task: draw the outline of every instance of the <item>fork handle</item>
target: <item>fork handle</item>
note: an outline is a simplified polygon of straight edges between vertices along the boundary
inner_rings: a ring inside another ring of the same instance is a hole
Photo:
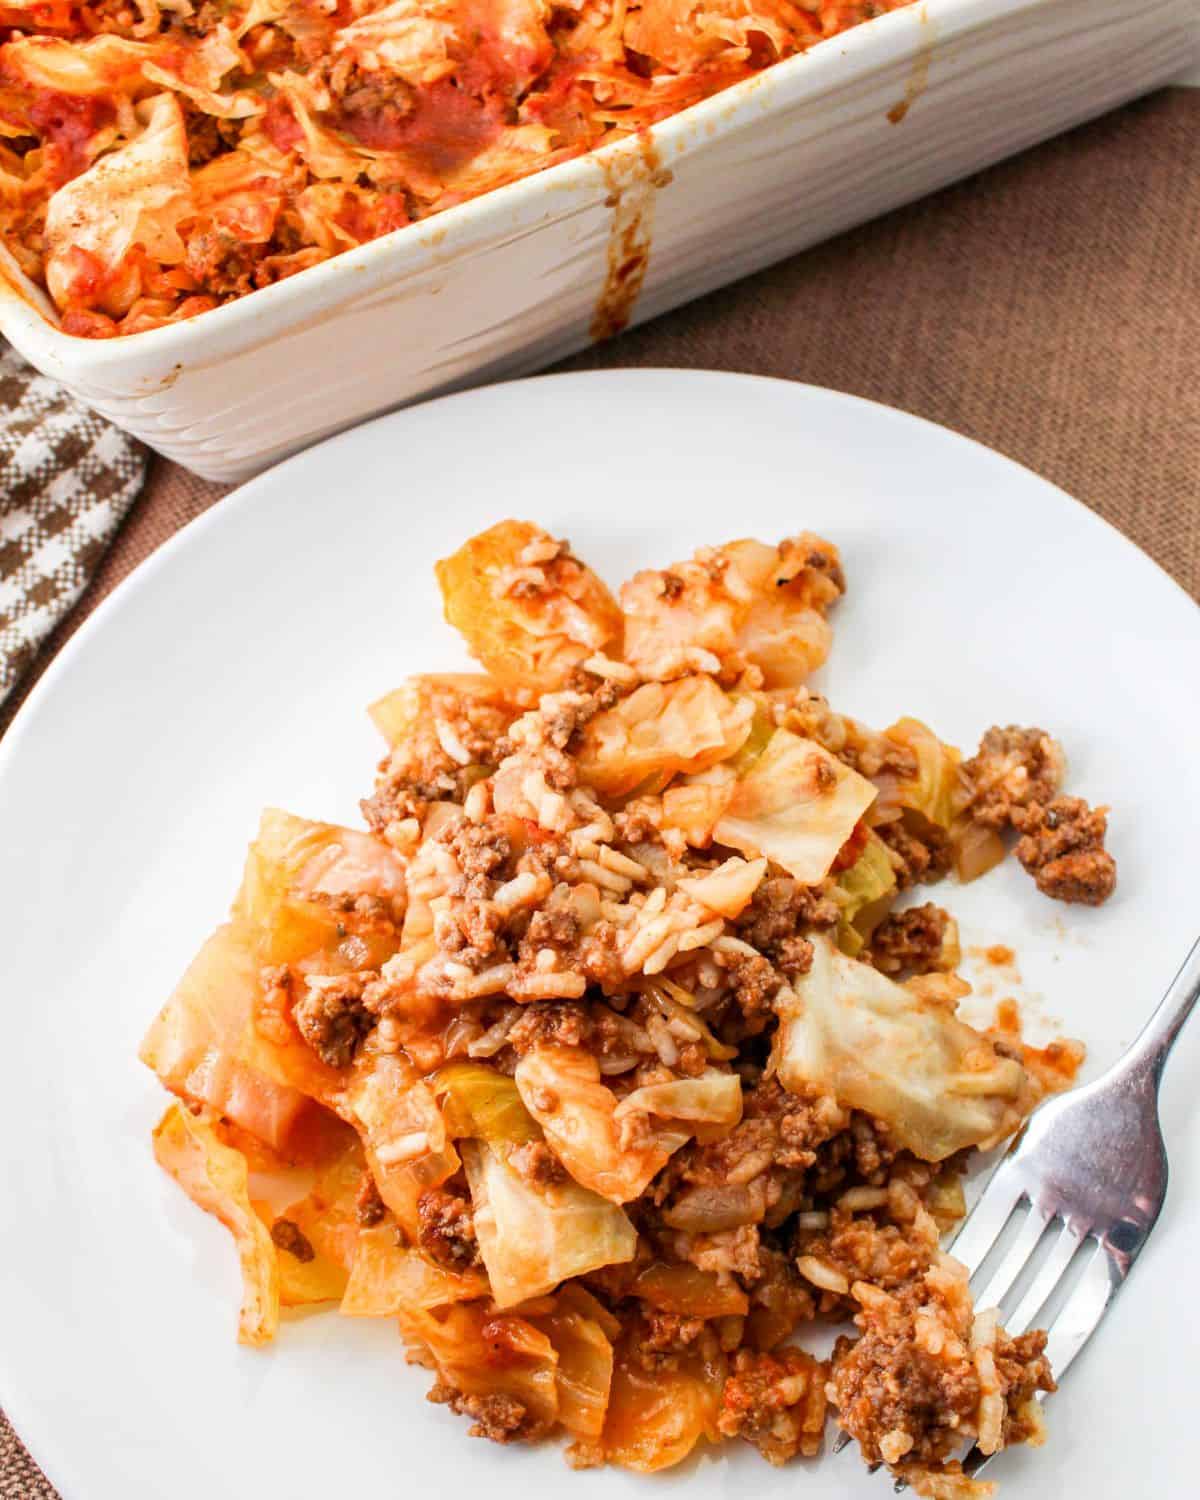
[[[1150,1072],[1156,1082],[1160,1077],[1167,1058],[1176,1039],[1200,998],[1200,938],[1188,954],[1166,993],[1125,1056],[1114,1071],[1144,1069]]]

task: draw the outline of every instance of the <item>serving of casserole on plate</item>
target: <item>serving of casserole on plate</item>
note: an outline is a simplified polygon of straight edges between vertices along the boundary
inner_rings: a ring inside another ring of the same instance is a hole
[[[20,917],[7,937],[6,1044],[0,1056],[5,1175],[0,1400],[66,1500],[206,1496],[222,1483],[301,1498],[392,1483],[399,1467],[423,1488],[490,1486],[504,1500],[556,1483],[622,1497],[655,1486],[865,1497],[879,1489],[855,1454],[827,1452],[838,1422],[916,1481],[954,1486],[955,1434],[1005,1442],[994,1472],[1008,1495],[1096,1494],[1176,1471],[1196,1390],[1169,1352],[1196,1339],[1194,1307],[1174,1292],[1188,1274],[1200,1194],[1194,1100],[1178,1089],[1164,1099],[1176,1183],[1141,1276],[1045,1408],[1049,1439],[1035,1448],[1042,1355],[970,1305],[937,1237],[972,1198],[968,1148],[1005,1135],[1045,1090],[1105,1067],[1137,1028],[1194,917],[1186,883],[1167,879],[1195,840],[1195,707],[1176,675],[1200,650],[1195,607],[1123,541],[1041,481],[947,433],[833,393],[729,377],[628,372],[498,387],[414,409],[339,438],[250,485],[159,553],[59,658],[0,745],[0,876]],[[1108,798],[1117,882],[1100,907],[1047,895],[1105,896],[1113,877],[1095,814]],[[1045,592],[1012,599],[1034,535]],[[721,527],[764,544],[692,553]],[[892,1379],[899,1367],[925,1375],[927,1402]],[[1162,1442],[1146,1452],[1144,1402],[1161,1415]],[[533,517],[529,530],[492,529],[510,510]],[[397,509],[397,474],[422,505]],[[248,878],[229,912],[246,841]]]
[[[535,366],[922,193],[1170,77],[1200,45],[1191,0],[947,0],[690,5],[683,0],[553,6],[540,0],[403,0],[323,6],[315,0],[240,0],[232,5],[21,3],[0,8],[0,328],[35,364],[146,441],[211,477],[237,477],[346,422],[465,380]]]
[[[961,1177],[973,1153],[1008,1140],[1044,1096],[1071,1084],[1084,1049],[1063,1039],[1034,1050],[1004,1018],[983,1032],[957,1018],[962,954],[955,919],[934,901],[893,911],[895,899],[950,874],[972,881],[999,863],[1014,832],[1017,858],[1048,897],[1098,907],[1116,888],[1105,811],[1064,793],[1065,753],[1043,728],[992,725],[969,760],[911,716],[879,732],[839,713],[806,685],[830,650],[829,611],[847,588],[838,548],[815,534],[701,547],[686,561],[634,573],[615,598],[566,542],[525,521],[493,524],[436,565],[445,612],[485,672],[416,675],[371,708],[388,746],[360,831],[266,811],[230,919],[208,940],[145,1037],[140,1056],[178,1096],[153,1134],[158,1162],[235,1236],[244,1279],[239,1337],[256,1346],[276,1336],[280,1305],[338,1304],[347,1316],[396,1318],[412,1356],[436,1373],[430,1397],[473,1419],[472,1434],[504,1443],[566,1433],[570,1463],[654,1472],[685,1460],[698,1442],[743,1437],[774,1465],[820,1452],[829,1404],[870,1463],[886,1462],[920,1494],[958,1500],[993,1492],[960,1471],[962,1449],[1044,1441],[1039,1395],[1055,1388],[1041,1330],[1009,1338],[995,1309],[972,1309],[965,1268],[939,1250],[939,1236],[965,1213]],[[251,1167],[260,1193],[301,1165],[316,1173],[310,1189],[280,1210],[252,1200]],[[821,1361],[793,1341],[811,1325],[853,1320],[859,1331]]]

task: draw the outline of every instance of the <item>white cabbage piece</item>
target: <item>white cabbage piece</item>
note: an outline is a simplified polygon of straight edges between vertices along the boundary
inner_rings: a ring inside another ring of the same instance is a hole
[[[721,844],[738,849],[751,858],[766,856],[808,886],[823,880],[841,849],[878,792],[872,783],[827,752],[820,744],[783,729],[776,729],[761,755],[734,787],[725,811],[716,824],[712,835]]]
[[[709,1067],[698,1077],[641,1087],[620,1100],[602,1080],[596,1057],[578,1048],[548,1045],[533,1049],[516,1065],[515,1082],[526,1107],[542,1129],[553,1152],[576,1181],[616,1204],[638,1198],[671,1155],[691,1138],[701,1123],[736,1124],[742,1115],[742,1092],[739,1077]],[[628,1129],[622,1122],[636,1114],[646,1117],[638,1129]]]
[[[60,307],[69,302],[74,270],[69,253],[75,246],[90,253],[109,272],[117,271],[131,247],[140,242],[151,259],[165,265],[180,264],[186,251],[176,226],[193,211],[188,164],[187,140],[180,106],[173,94],[163,93],[144,101],[137,110],[145,128],[134,140],[100,158],[85,172],[65,184],[50,198],[46,219],[46,272],[49,289]]]
[[[115,95],[145,92],[141,71],[144,64],[162,57],[164,44],[132,40],[112,34],[103,34],[83,42],[44,36],[19,36],[4,44],[4,66],[6,74],[36,89],[43,89],[75,97],[111,98]]]
[[[426,86],[451,73],[457,65],[453,52],[460,43],[456,0],[395,0],[390,4],[369,12],[336,32],[332,46],[334,58],[351,58],[369,71],[394,75],[416,88]]]
[[[825,937],[813,938],[814,956],[810,972],[780,991],[773,1003],[780,1017],[772,1063],[786,1089],[796,1092],[815,1087],[833,1094],[840,1104],[864,1111],[886,1123],[898,1143],[925,1161],[938,1162],[967,1147],[991,1148],[1013,1132],[1037,1100],[1033,1082],[1019,1061],[999,1054],[991,1040],[957,1018],[947,1003],[925,999],[866,965],[841,954]]]
[[[638,1235],[623,1210],[569,1179],[536,1187],[511,1168],[497,1150],[482,1140],[464,1141],[460,1147],[473,1202],[476,1233],[496,1305],[503,1309],[549,1292],[568,1279],[611,1264],[628,1262],[635,1254]]]

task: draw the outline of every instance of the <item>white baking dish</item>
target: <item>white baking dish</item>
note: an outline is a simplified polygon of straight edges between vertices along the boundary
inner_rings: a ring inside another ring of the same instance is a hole
[[[62,335],[31,288],[0,276],[0,329],[33,364],[151,446],[208,478],[240,479],[321,436],[390,407],[496,376],[529,371],[583,346],[613,320],[641,321],[984,166],[1170,79],[1200,58],[1200,0],[927,0],[862,25],[666,121],[645,140],[628,140],[483,196],[187,322],[107,342]]]

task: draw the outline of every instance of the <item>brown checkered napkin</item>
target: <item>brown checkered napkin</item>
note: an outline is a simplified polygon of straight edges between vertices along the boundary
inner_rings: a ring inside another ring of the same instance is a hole
[[[0,344],[0,702],[8,694],[46,636],[77,600],[141,486],[145,475],[145,456],[139,444],[75,402],[60,386],[30,369],[12,350]]]

